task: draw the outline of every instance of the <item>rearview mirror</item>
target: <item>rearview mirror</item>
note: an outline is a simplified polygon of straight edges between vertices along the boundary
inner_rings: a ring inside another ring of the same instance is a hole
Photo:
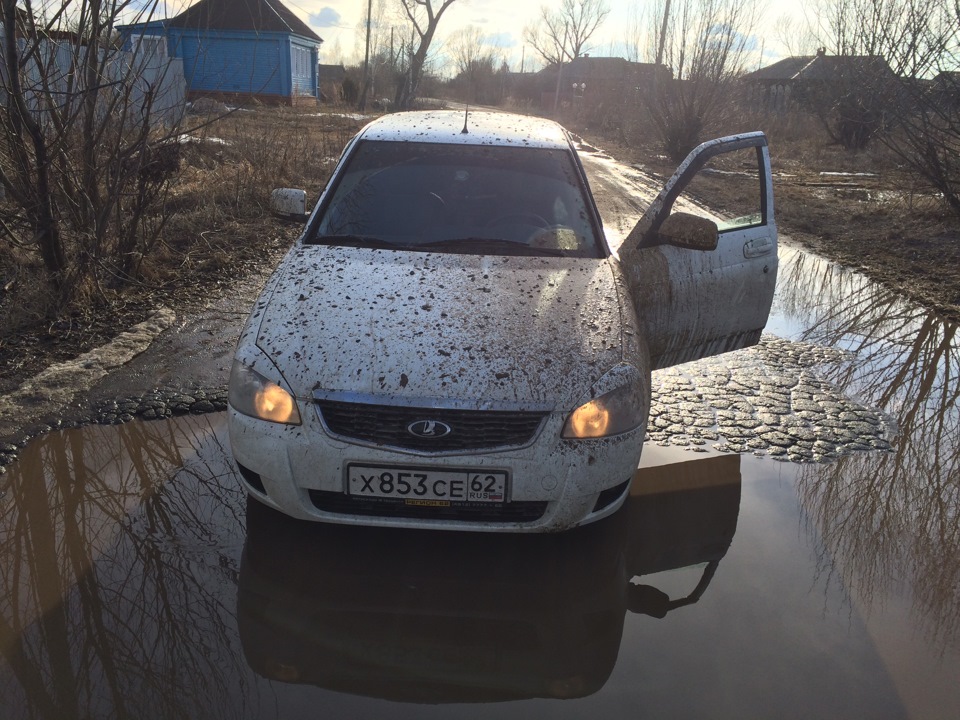
[[[270,208],[272,213],[282,219],[294,222],[305,222],[308,217],[306,209],[306,194],[304,190],[285,188],[281,188],[272,190],[270,202]]]
[[[658,236],[661,242],[685,249],[708,251],[716,249],[718,242],[719,229],[717,224],[713,221],[703,217],[684,212],[677,212],[672,214],[663,221],[659,229]]]

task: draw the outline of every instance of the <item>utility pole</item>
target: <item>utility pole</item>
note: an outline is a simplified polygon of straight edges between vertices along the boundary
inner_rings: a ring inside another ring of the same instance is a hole
[[[369,61],[371,33],[372,0],[368,0],[367,16],[366,39],[365,55],[363,75],[363,79],[360,97],[358,103],[358,110],[362,112],[365,110],[366,101],[369,89]]]
[[[562,78],[564,61],[567,55],[566,47],[567,37],[567,28],[565,28],[563,41],[559,57],[557,81],[555,93],[554,112],[555,116],[558,110],[560,89]]]
[[[657,48],[656,59],[655,64],[658,66],[662,64],[666,36],[670,11],[671,0],[665,0],[664,13]]]

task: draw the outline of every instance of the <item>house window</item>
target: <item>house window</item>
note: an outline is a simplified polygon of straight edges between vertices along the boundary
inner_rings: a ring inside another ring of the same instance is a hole
[[[309,49],[297,46],[292,47],[292,63],[294,75],[301,77],[308,77],[310,73],[309,71],[310,65],[310,53]]]

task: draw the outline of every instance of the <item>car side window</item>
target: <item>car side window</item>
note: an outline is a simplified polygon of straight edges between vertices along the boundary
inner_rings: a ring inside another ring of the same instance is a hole
[[[764,186],[761,177],[755,148],[744,148],[713,157],[697,173],[686,186],[673,207],[674,211],[688,212],[715,220],[721,233],[730,232],[763,225],[765,221],[763,203]],[[710,213],[704,208],[711,208]]]

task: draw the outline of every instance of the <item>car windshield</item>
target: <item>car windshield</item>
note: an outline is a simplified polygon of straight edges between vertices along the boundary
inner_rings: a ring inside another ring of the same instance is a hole
[[[361,141],[325,204],[319,224],[306,242],[400,248],[436,252],[508,255],[565,255],[583,257],[603,257],[592,223],[582,185],[570,152],[558,149],[403,142]]]

